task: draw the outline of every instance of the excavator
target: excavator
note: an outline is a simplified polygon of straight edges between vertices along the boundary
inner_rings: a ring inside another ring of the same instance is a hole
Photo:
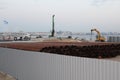
[[[91,35],[92,37],[92,33],[93,31],[97,32],[97,36],[95,41],[98,42],[105,42],[106,38],[105,40],[105,37],[101,36],[101,33],[96,29],[91,29]]]

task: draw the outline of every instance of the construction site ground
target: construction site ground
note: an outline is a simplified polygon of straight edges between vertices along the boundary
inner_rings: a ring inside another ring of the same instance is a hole
[[[22,50],[33,51],[39,52],[42,48],[56,46],[62,46],[71,45],[80,46],[84,46],[99,45],[107,45],[116,44],[120,44],[118,43],[104,42],[84,42],[78,41],[80,42],[70,41],[61,41],[63,42],[57,41],[45,41],[41,42],[29,41],[17,41],[15,42],[0,42],[0,47],[9,48]],[[114,58],[111,58],[111,60],[120,61],[120,57],[118,56]]]

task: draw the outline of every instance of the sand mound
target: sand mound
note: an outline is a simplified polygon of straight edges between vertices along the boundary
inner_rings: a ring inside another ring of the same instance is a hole
[[[6,73],[0,72],[0,80],[17,80],[15,78]]]
[[[61,39],[57,38],[51,38],[43,40],[43,42],[82,42],[79,40],[72,39],[66,38],[59,38]]]

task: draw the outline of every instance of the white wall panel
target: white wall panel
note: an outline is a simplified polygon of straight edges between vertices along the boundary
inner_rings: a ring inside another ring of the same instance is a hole
[[[19,50],[11,49],[0,48],[0,70],[4,72],[8,73],[19,79],[17,80],[120,80],[120,75],[119,77],[120,71],[120,62],[111,61],[107,60],[97,59],[85,58],[68,56],[53,54],[44,53],[36,52],[32,52]]]

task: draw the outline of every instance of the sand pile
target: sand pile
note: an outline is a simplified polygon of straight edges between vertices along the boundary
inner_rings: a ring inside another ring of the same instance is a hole
[[[64,38],[59,38],[61,39],[57,38],[51,38],[43,40],[43,42],[82,42],[79,40],[72,39]]]
[[[17,80],[15,78],[6,73],[0,72],[0,80]]]
[[[119,55],[120,55],[120,44],[112,44],[110,45],[99,45],[85,46],[79,46],[71,45],[67,46],[69,45],[65,46],[56,46],[46,47],[41,50],[40,51],[40,52],[44,52],[58,54],[67,55],[81,57],[97,58],[108,58],[115,57]]]

